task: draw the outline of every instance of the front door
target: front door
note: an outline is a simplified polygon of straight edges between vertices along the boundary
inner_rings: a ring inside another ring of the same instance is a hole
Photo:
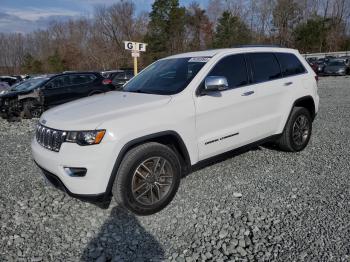
[[[259,121],[256,116],[257,114],[255,105],[258,98],[254,85],[250,85],[245,57],[242,53],[237,55],[232,55],[222,58],[214,67],[207,76],[224,76],[228,81],[229,89],[224,91],[219,91],[204,95],[200,95],[195,98],[196,114],[196,128],[198,140],[199,161],[210,157],[233,149],[254,141],[260,134],[257,124]]]
[[[71,80],[69,75],[62,75],[54,78],[47,83],[44,87],[42,91],[45,98],[44,105],[47,107],[49,107],[61,104],[71,100],[72,95],[72,91],[70,87],[71,85]]]

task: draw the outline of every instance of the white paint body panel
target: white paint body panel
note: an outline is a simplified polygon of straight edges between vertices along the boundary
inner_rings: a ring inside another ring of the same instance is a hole
[[[148,135],[165,131],[172,131],[177,133],[183,141],[187,149],[192,165],[202,160],[282,132],[294,102],[300,97],[311,96],[314,100],[317,113],[318,105],[317,84],[312,70],[296,50],[279,48],[237,48],[203,51],[176,55],[168,58],[191,57],[212,57],[183,91],[175,95],[169,96],[122,92],[112,92],[82,99],[59,106],[44,113],[40,120],[47,120],[46,126],[56,129],[69,131],[76,130],[83,130],[106,129],[107,133],[99,145],[81,147],[75,144],[63,143],[60,152],[53,152],[41,147],[33,138],[32,151],[34,160],[42,167],[59,177],[68,189],[74,194],[99,194],[105,192],[113,167],[122,148],[130,141]],[[224,91],[204,96],[199,96],[195,93],[199,85],[217,62],[225,56],[238,53],[257,52],[285,52],[295,54],[302,62],[308,73]],[[88,171],[85,177],[70,177],[64,172],[63,167],[86,167]],[[243,92],[254,91],[254,95],[242,96]],[[218,142],[205,144],[219,138]],[[293,84],[285,85],[288,81]]]

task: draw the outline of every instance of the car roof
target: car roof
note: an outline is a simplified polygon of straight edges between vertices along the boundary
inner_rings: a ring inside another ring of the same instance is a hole
[[[294,49],[277,47],[271,46],[243,46],[245,47],[230,48],[218,49],[214,49],[203,51],[190,52],[186,53],[178,54],[164,58],[167,59],[176,58],[197,57],[212,57],[216,55],[222,54],[252,52],[280,52],[295,53],[299,53],[298,50]]]
[[[2,78],[8,78],[12,79],[17,80],[17,78],[12,76],[0,76],[0,78],[4,79]]]

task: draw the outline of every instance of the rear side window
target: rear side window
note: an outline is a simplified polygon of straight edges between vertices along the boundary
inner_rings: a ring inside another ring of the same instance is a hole
[[[281,66],[283,76],[287,77],[288,76],[296,75],[298,74],[305,73],[306,71],[304,67],[300,61],[294,54],[286,53],[277,53],[275,54]]]
[[[249,55],[252,67],[254,82],[257,83],[276,79],[282,77],[280,67],[276,58],[273,53],[250,53]]]
[[[93,82],[96,78],[96,76],[91,74],[86,74],[82,75],[71,75],[71,81],[72,85],[88,84],[89,83]]]
[[[244,57],[244,55],[233,55],[225,57],[218,62],[213,69],[208,75],[209,76],[222,76],[226,77],[228,82],[229,88],[234,88],[242,86],[248,84],[248,79],[246,65]]]
[[[122,80],[126,79],[125,78],[125,72],[119,72],[115,74],[113,78],[113,81]]]
[[[65,87],[71,85],[71,80],[69,75],[65,75],[63,76],[59,76],[55,78],[50,82],[49,83],[50,88],[60,88]]]

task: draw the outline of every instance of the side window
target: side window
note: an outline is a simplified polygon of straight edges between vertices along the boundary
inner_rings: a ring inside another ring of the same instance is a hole
[[[281,72],[280,67],[276,58],[273,53],[250,53],[249,55],[252,67],[253,73],[254,82],[257,83],[276,79],[281,77]]]
[[[281,66],[283,76],[290,76],[298,74],[305,73],[306,71],[304,67],[297,57],[293,54],[287,53],[276,53],[276,56]]]
[[[70,76],[68,75],[64,75],[66,76],[60,76],[55,78],[46,85],[50,88],[60,88],[65,87],[71,85]]]
[[[125,80],[125,72],[119,72],[118,74],[117,72],[113,78],[113,81],[118,81]]]
[[[134,75],[133,72],[129,71],[126,72],[126,77],[127,79],[131,79]]]
[[[234,88],[242,86],[248,84],[248,78],[246,65],[244,57],[244,55],[233,55],[225,57],[218,62],[208,75],[209,76],[222,76],[226,77],[228,82],[229,88]]]
[[[82,75],[71,75],[71,83],[72,85],[76,85],[87,84],[93,82],[96,78],[96,76],[91,74],[86,74]]]

